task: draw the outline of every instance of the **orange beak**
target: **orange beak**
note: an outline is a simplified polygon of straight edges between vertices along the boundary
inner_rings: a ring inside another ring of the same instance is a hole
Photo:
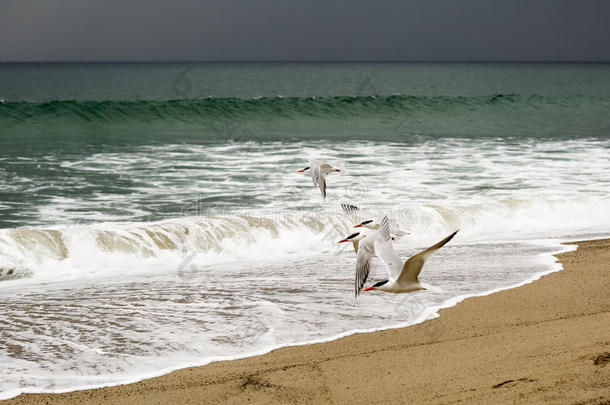
[[[362,224],[357,224],[359,225],[355,225],[354,228],[362,227]]]
[[[338,243],[348,242],[348,240],[346,239],[344,239],[337,242]]]
[[[305,170],[301,169],[296,171],[299,173],[305,172],[303,171]]]
[[[363,289],[362,292],[368,291],[375,290],[375,287],[370,287]]]

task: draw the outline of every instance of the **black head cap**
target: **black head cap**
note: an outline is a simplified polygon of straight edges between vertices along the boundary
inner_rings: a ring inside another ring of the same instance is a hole
[[[379,287],[385,285],[390,280],[384,280],[379,282],[378,282],[373,285],[373,287]]]

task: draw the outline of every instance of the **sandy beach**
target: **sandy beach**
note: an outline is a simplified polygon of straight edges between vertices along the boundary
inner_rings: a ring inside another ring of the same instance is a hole
[[[565,269],[527,285],[487,296],[468,299],[452,308],[441,311],[440,318],[412,327],[375,333],[355,335],[331,342],[306,346],[283,348],[261,356],[176,371],[168,375],[128,385],[54,395],[43,394],[23,395],[6,402],[10,404],[153,403],[378,403],[384,402],[421,403],[543,403],[610,404],[610,240],[580,242],[576,251],[558,255]]]

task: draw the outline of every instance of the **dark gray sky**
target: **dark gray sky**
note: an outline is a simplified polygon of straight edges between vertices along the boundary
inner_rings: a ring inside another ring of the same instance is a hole
[[[610,61],[610,0],[280,0],[0,0],[0,61],[82,61],[105,60],[136,61],[161,60],[241,61],[368,60],[549,61],[554,60],[585,61]]]

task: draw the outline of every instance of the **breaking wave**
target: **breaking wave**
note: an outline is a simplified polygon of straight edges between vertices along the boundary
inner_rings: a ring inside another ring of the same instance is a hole
[[[392,211],[371,209],[348,215],[339,210],[330,209],[315,211],[284,210],[216,216],[193,216],[150,223],[108,223],[37,228],[0,229],[0,280],[27,277],[53,277],[85,273],[175,271],[184,265],[184,258],[188,256],[199,266],[230,262],[282,259],[293,256],[311,256],[334,253],[337,248],[336,241],[352,231],[352,226],[367,218],[378,217],[383,213],[389,213],[403,229],[417,236],[418,243],[432,242],[440,236],[456,229],[461,229],[460,240],[509,240],[526,236],[537,237],[553,234],[604,231],[610,228],[610,201],[605,198],[591,198],[584,200],[529,201],[521,200],[505,200],[493,203],[446,207],[431,205],[403,207]]]

